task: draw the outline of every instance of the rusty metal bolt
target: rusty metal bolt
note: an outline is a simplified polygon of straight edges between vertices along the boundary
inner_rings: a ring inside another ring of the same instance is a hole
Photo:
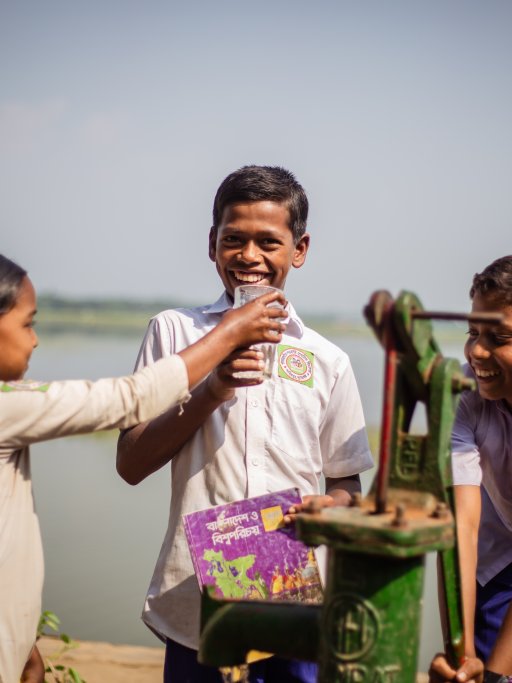
[[[392,526],[401,528],[407,525],[407,520],[406,522],[405,516],[406,506],[402,503],[397,503],[395,510],[395,516],[391,522]]]
[[[444,502],[438,502],[434,511],[432,514],[432,517],[438,519],[446,519],[449,515],[449,509],[448,505]]]

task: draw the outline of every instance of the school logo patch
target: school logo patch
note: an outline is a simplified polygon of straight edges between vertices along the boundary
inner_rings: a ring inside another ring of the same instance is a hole
[[[314,354],[308,351],[294,347],[280,344],[278,347],[278,376],[282,378],[294,381],[309,387],[313,387],[314,373]]]
[[[7,382],[0,384],[0,392],[4,393],[24,391],[33,391],[46,392],[49,387],[49,383],[40,382],[27,380],[20,380],[22,381]]]

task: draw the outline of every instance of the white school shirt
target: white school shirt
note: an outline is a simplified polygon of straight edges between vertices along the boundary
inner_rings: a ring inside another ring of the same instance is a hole
[[[304,383],[290,379],[282,369],[279,377],[275,366],[272,378],[257,386],[237,389],[234,397],[214,411],[171,461],[171,497],[168,527],[147,595],[142,617],[146,624],[162,638],[168,637],[190,648],[198,649],[200,594],[183,528],[182,514],[291,487],[298,487],[302,496],[320,493],[321,475],[331,478],[355,475],[373,466],[358,389],[348,357],[343,351],[303,324],[290,304],[287,309],[289,316],[278,354],[290,376],[300,376],[294,370],[303,372]],[[164,311],[151,320],[137,360],[137,368],[185,347],[201,338],[219,322],[223,313],[232,306],[225,292],[215,304],[202,307]]]
[[[483,586],[504,568],[512,562],[512,414],[505,401],[491,401],[482,398],[477,391],[462,393],[452,433],[452,460],[453,480],[455,485],[473,485],[481,487],[482,508],[478,539],[477,581]],[[467,365],[464,370],[468,376],[472,376],[471,369]]]
[[[41,611],[41,598],[44,570],[39,524],[34,504],[30,471],[29,444],[59,437],[117,427],[125,428],[154,417],[174,404],[188,400],[188,378],[185,364],[179,356],[174,356],[133,376],[89,382],[77,380],[51,383],[27,382],[0,383],[0,683],[19,683],[22,672],[35,642],[38,622]]]

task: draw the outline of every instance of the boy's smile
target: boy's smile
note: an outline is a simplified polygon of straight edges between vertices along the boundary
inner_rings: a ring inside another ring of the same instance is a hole
[[[33,326],[33,319],[36,312],[36,297],[34,288],[29,278],[25,276],[21,284],[15,305],[6,313],[0,316],[0,346],[1,350],[0,365],[0,380],[11,381],[21,379],[26,372],[31,355],[38,342]]]
[[[306,232],[295,245],[289,223],[289,213],[286,205],[271,201],[257,201],[228,205],[224,210],[219,226],[210,230],[209,251],[210,259],[216,263],[217,270],[228,294],[233,298],[234,289],[241,284],[261,284],[283,289],[290,267],[300,268],[305,260],[309,244],[309,236]]]
[[[512,305],[508,305],[502,302],[496,296],[476,293],[473,299],[472,311],[476,313],[489,312],[503,313],[505,319],[499,324],[477,323],[471,322],[469,328],[469,336],[465,346],[465,355],[475,375],[480,395],[484,398],[490,400],[497,400],[504,399],[512,407]]]

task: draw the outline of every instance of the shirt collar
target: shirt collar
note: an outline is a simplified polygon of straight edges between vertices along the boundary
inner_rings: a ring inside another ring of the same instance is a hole
[[[304,335],[304,325],[295,310],[292,304],[289,301],[285,309],[289,316],[283,320],[286,330],[286,334],[300,338]],[[224,291],[220,297],[214,303],[203,308],[203,313],[208,314],[221,314],[232,308],[233,304],[226,291]]]

